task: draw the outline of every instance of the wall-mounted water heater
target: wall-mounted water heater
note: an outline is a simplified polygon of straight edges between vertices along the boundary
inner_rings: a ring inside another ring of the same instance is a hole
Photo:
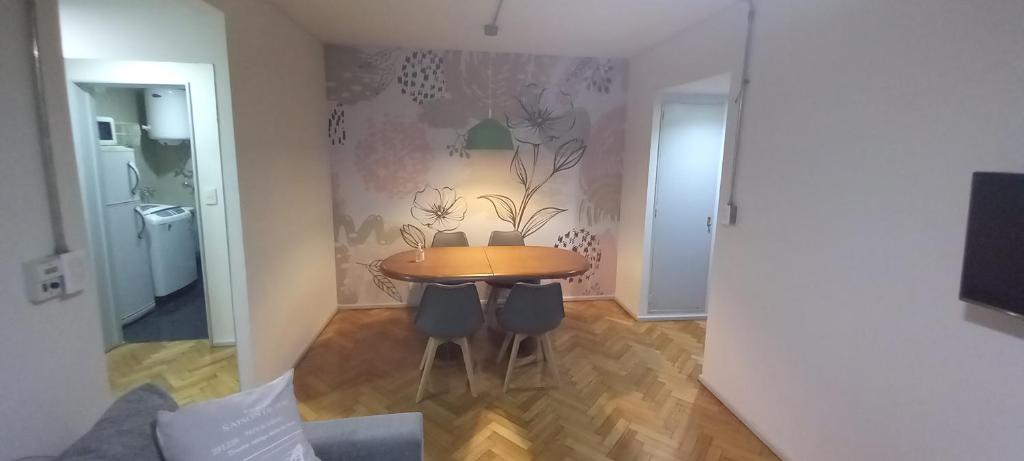
[[[145,107],[148,125],[147,129],[149,138],[166,145],[177,145],[186,140],[190,139],[190,122],[185,90],[176,88],[158,88],[145,89]]]

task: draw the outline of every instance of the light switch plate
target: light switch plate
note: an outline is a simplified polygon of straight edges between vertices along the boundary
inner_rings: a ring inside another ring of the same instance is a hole
[[[64,288],[64,296],[69,296],[74,295],[85,290],[87,281],[87,264],[85,252],[81,250],[77,250],[59,255],[60,264],[63,276]]]
[[[204,205],[216,205],[219,203],[218,188],[203,188],[202,193],[202,201]]]

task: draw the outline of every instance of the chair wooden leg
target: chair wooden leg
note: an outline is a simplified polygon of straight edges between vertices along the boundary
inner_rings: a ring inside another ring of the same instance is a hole
[[[430,348],[429,347],[429,338],[428,340],[428,347],[425,348],[421,361],[419,365],[419,369],[421,372],[424,368],[429,352]]]
[[[436,350],[440,342],[438,339],[431,337],[428,341],[426,348],[426,361],[423,369],[419,387],[416,396],[416,402],[419,403],[422,399],[433,363],[436,354]]]
[[[503,387],[503,392],[507,392],[509,386],[511,374],[515,366],[520,344],[526,335],[516,334],[513,339],[511,353],[509,357],[509,361]]]
[[[560,376],[554,352],[554,349],[551,337],[551,333],[546,333],[540,338],[539,342],[542,347],[544,356],[549,363],[555,379],[556,385],[560,387],[561,385]]]
[[[513,337],[513,333],[506,333],[502,344],[497,354],[496,363],[500,364],[506,353],[511,343]]]
[[[474,397],[477,396],[472,358],[468,338],[460,338],[455,341],[461,348],[471,393]]]

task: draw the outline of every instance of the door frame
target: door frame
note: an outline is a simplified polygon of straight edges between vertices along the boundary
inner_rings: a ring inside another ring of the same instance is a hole
[[[662,110],[665,103],[709,96],[725,99],[726,105],[725,132],[723,146],[723,157],[719,174],[719,186],[716,196],[716,206],[713,221],[711,248],[709,257],[707,291],[709,298],[710,292],[714,257],[719,227],[723,214],[721,199],[723,190],[730,186],[732,179],[729,173],[733,167],[734,161],[730,156],[729,148],[734,131],[736,113],[742,98],[736,94],[736,74],[727,72],[710,76],[687,83],[663,89],[656,94],[653,103],[650,145],[645,206],[645,218],[643,230],[641,278],[638,311],[634,316],[639,320],[647,321],[668,320],[697,320],[706,319],[710,312],[710,298],[706,301],[705,313],[700,314],[684,313],[650,313],[649,297],[650,293],[653,243],[653,226],[658,165],[660,149]],[[729,81],[729,88],[706,91],[706,82]]]
[[[80,107],[83,101],[75,101],[83,86],[104,85],[128,87],[169,86],[185,87],[191,122],[190,145],[195,173],[193,179],[197,199],[196,210],[207,312],[209,339],[212,345],[238,345],[240,357],[248,339],[244,334],[248,320],[248,310],[236,302],[234,294],[245,289],[244,278],[232,273],[235,268],[244,266],[244,257],[233,250],[230,240],[241,239],[241,225],[229,226],[228,216],[238,216],[239,204],[225,201],[225,197],[237,196],[237,191],[226,191],[223,176],[223,162],[212,64],[80,59],[65,59],[66,82],[73,127],[82,110],[95,114],[89,99],[87,107]],[[109,267],[97,264],[97,290],[104,329],[104,342],[109,343],[112,338],[119,344],[123,342],[120,321],[109,312],[110,296]],[[94,185],[83,182],[81,188],[86,212],[94,211]],[[89,149],[92,159],[96,153],[95,135],[90,128],[86,139],[75,139],[75,147]],[[91,252],[98,260],[105,245],[97,249],[93,244],[98,241],[90,234],[97,233],[92,221],[87,225]],[[204,194],[208,189],[216,193],[216,203],[208,203]],[[83,172],[95,171],[92,165],[78,164]],[[108,338],[109,330],[116,332],[116,336]]]
[[[649,245],[652,256],[658,241],[654,223],[658,206],[658,186],[660,178],[658,165],[662,154],[661,143],[661,129],[664,119],[665,108],[669,105],[698,105],[719,106],[723,107],[723,118],[722,151],[719,157],[711,220],[711,239],[709,246],[707,276],[705,282],[705,300],[704,313],[680,313],[664,312],[650,313],[651,279],[654,275],[654,257],[648,258],[646,268],[648,276],[645,285],[645,309],[648,318],[669,319],[703,319],[707,317],[707,297],[710,286],[710,267],[715,245],[715,240],[718,228],[718,212],[720,203],[725,143],[725,126],[728,108],[728,94],[686,94],[666,93],[655,108],[658,112],[658,121],[657,126],[658,136],[657,141],[652,147],[652,162],[654,166],[654,177],[651,187],[652,208]]]

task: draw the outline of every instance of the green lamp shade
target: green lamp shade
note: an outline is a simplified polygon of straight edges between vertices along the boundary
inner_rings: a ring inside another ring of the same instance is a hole
[[[478,123],[468,131],[465,146],[466,150],[509,150],[513,149],[513,143],[511,133],[508,128],[499,122],[491,118],[487,118]]]

